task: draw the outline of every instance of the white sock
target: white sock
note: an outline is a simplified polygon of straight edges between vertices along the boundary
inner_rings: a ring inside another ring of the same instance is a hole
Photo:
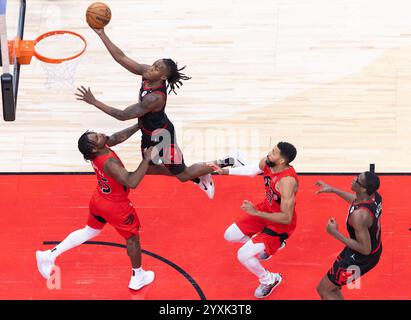
[[[254,274],[260,279],[265,279],[261,281],[265,281],[270,274],[261,264],[255,255],[265,250],[265,245],[262,243],[257,243],[255,244],[250,240],[244,244],[239,250],[237,255],[239,262],[245,266],[248,270]]]
[[[274,279],[271,273],[267,271],[266,270],[266,274],[263,277],[259,278],[260,283],[266,284],[270,284],[274,282]]]
[[[102,231],[100,230],[94,229],[88,226],[85,227],[85,228],[77,230],[71,233],[59,244],[51,250],[51,258],[53,261],[60,255],[64,252],[78,246],[96,236]]]

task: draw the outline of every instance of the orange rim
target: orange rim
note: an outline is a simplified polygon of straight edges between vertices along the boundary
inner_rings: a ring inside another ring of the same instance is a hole
[[[77,33],[72,31],[62,30],[54,30],[56,31],[51,31],[43,34],[37,37],[34,41],[34,56],[38,59],[47,63],[57,64],[66,61],[74,59],[78,57],[84,53],[87,47],[87,43],[84,37]],[[78,54],[65,58],[60,59],[58,58],[52,58],[44,56],[36,52],[35,47],[35,45],[44,39],[48,37],[54,36],[56,35],[60,35],[63,34],[70,34],[75,36],[79,38],[83,41],[84,45],[83,49]]]

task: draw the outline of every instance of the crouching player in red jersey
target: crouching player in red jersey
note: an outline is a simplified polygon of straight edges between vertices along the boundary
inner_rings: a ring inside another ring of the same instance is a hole
[[[89,214],[87,224],[83,229],[76,230],[70,234],[59,244],[51,250],[36,252],[38,270],[44,278],[49,279],[56,258],[64,252],[77,246],[99,235],[103,227],[108,223],[114,227],[120,235],[126,239],[127,253],[130,258],[132,266],[132,275],[129,285],[130,289],[137,290],[150,283],[154,280],[154,272],[143,270],[141,266],[141,250],[139,232],[140,223],[134,207],[128,198],[129,190],[137,187],[145,175],[153,156],[157,156],[157,150],[150,147],[144,151],[142,160],[136,171],[129,173],[126,169],[117,155],[110,147],[123,142],[140,129],[138,124],[109,136],[104,134],[87,131],[78,139],[78,148],[86,160],[90,160],[97,177],[98,184],[89,204]]]
[[[237,256],[240,263],[259,278],[260,284],[255,291],[255,298],[266,298],[283,279],[280,273],[271,273],[262,266],[259,260],[266,260],[278,250],[285,246],[285,241],[293,232],[296,226],[297,218],[295,210],[295,198],[298,188],[298,177],[293,167],[288,164],[296,158],[296,149],[292,144],[285,142],[280,142],[258,164],[226,169],[215,168],[217,172],[221,174],[254,176],[263,173],[266,193],[266,199],[255,206],[249,200],[245,200],[240,208],[248,214],[240,218],[225,230],[224,239],[230,242],[240,242],[245,244],[238,251]]]

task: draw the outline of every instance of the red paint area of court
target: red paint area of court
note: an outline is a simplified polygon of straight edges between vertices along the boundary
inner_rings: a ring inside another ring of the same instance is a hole
[[[35,251],[49,249],[51,245],[43,245],[43,241],[61,241],[72,231],[84,227],[88,213],[88,202],[96,184],[94,175],[0,175],[1,236],[0,247],[2,258],[0,269],[0,299],[200,299],[198,293],[190,282],[179,272],[159,259],[143,254],[143,268],[154,271],[157,277],[152,284],[136,292],[129,291],[130,264],[124,248],[96,245],[82,245],[61,255],[56,262],[61,271],[61,289],[49,290],[44,279],[39,274],[36,266]],[[177,179],[157,176],[147,176],[139,187],[129,194],[136,208],[142,225],[141,238],[143,249],[156,254],[174,263],[188,273],[200,287],[207,299],[254,299],[253,293],[258,284],[257,278],[246,270],[237,260],[236,254],[241,245],[228,243],[223,238],[224,231],[238,216],[244,214],[239,208],[244,198],[258,203],[265,196],[262,178],[213,176],[216,186],[215,198],[211,200],[192,183],[180,183]],[[345,189],[349,188],[352,176],[301,176],[297,204],[298,222],[296,231],[287,242],[287,247],[262,264],[271,271],[283,273],[283,283],[266,299],[317,299],[316,286],[344,246],[325,232],[326,220],[331,216],[336,217],[340,229],[346,234],[345,221],[348,204],[336,196],[327,194],[315,195],[314,182],[318,179]],[[345,287],[342,291],[346,299],[411,299],[410,279],[411,261],[411,220],[409,216],[409,198],[411,194],[411,176],[381,176],[383,203],[382,227],[383,253],[379,265],[361,279],[361,290],[349,290]],[[91,240],[124,244],[124,240],[108,224],[100,236]]]

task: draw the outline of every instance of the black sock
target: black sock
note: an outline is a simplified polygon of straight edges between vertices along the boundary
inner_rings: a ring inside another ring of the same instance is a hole
[[[190,180],[197,184],[201,183],[200,182],[200,179],[199,178],[195,178],[195,179]]]
[[[229,166],[230,166],[234,165],[235,161],[235,159],[231,157],[229,157],[224,159],[218,160],[217,161],[218,165],[222,168]]]

